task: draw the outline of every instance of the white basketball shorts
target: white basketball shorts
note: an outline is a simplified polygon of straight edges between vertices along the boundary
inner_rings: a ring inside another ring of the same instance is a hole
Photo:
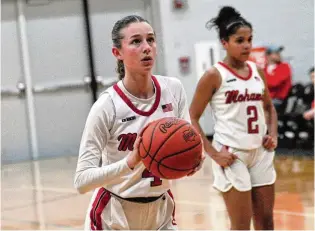
[[[263,146],[259,147],[259,148],[251,150],[242,150],[234,148],[228,147],[228,151],[238,156],[238,157],[233,164],[227,167],[222,167],[212,160],[212,168],[214,176],[214,180],[213,187],[222,192],[226,192],[233,187],[239,191],[248,191],[255,187],[274,184],[276,180],[276,173],[273,162],[274,160],[275,152],[266,150]],[[218,151],[220,151],[223,145],[213,139],[212,146]]]
[[[116,196],[103,188],[100,188],[93,196],[88,211],[85,222],[85,230],[178,230],[174,217],[175,213],[175,203],[172,194],[170,190],[153,202],[146,203],[132,202]]]

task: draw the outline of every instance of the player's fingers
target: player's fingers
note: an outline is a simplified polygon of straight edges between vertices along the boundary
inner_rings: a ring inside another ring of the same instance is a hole
[[[265,136],[263,140],[263,146],[266,147],[268,146],[271,140],[271,137],[269,136]]]
[[[234,157],[235,159],[234,154],[229,154],[226,159],[226,160],[229,164],[231,161],[234,161]]]
[[[265,143],[264,147],[268,149],[270,149],[272,147],[273,143],[271,139],[270,139]]]
[[[142,140],[142,137],[140,136],[139,135],[135,141],[134,145],[134,149],[138,149],[140,144]]]
[[[267,140],[269,136],[267,135],[266,134],[263,138],[263,143]]]
[[[273,139],[269,136],[266,136],[264,140],[263,145],[268,145],[272,140]]]
[[[238,156],[232,153],[232,156],[233,160],[239,159],[238,158]]]
[[[271,150],[275,149],[277,145],[275,140],[272,140],[270,143],[269,149]]]
[[[273,149],[277,147],[277,141],[273,141],[272,143],[272,147]]]
[[[263,143],[263,145],[266,149],[267,148],[270,146],[270,142],[267,141]]]
[[[220,165],[224,168],[229,167],[230,166],[229,162],[226,162],[222,165]]]
[[[216,160],[216,163],[223,168],[226,166],[226,161],[224,160]]]
[[[224,168],[229,166],[229,159],[224,159],[220,161],[219,165],[223,167]]]
[[[228,166],[230,166],[234,163],[235,159],[234,158],[228,161]]]
[[[272,146],[272,141],[270,140],[266,142],[263,144],[263,147],[268,150],[270,150],[270,149]]]
[[[228,151],[226,146],[224,144],[221,149],[221,152],[227,152]]]
[[[268,136],[265,136],[263,139],[263,144],[264,146],[267,145],[269,138],[268,140]]]

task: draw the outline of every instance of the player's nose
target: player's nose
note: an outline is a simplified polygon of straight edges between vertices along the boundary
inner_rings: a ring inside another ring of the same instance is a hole
[[[151,45],[147,42],[145,41],[143,45],[143,51],[145,54],[149,54],[152,50],[152,49]]]
[[[249,42],[245,42],[244,45],[244,49],[247,50],[251,49],[252,44]]]

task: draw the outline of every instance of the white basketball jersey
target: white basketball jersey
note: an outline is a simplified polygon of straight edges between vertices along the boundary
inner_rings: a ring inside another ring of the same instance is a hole
[[[177,117],[185,119],[190,122],[185,92],[181,83],[178,79],[169,77],[159,76],[152,76],[155,87],[155,92],[154,96],[148,99],[139,99],[129,93],[125,88],[121,80],[115,85],[106,90],[104,94],[109,94],[115,109],[114,113],[114,117],[108,124],[110,137],[107,142],[106,149],[103,153],[103,165],[108,165],[116,162],[126,157],[133,149],[133,145],[137,136],[148,123],[154,120],[165,117]],[[139,197],[158,196],[166,192],[170,187],[170,181],[155,177],[140,163],[136,168],[120,178],[116,178],[103,187],[115,194],[125,198],[132,197]]]
[[[246,78],[238,75],[221,61],[213,66],[219,71],[222,80],[220,88],[215,92],[210,103],[213,112],[215,123],[214,132],[214,139],[220,143],[232,147],[247,150],[258,148],[262,145],[262,140],[267,130],[263,105],[263,98],[265,87],[263,80],[258,71],[255,63],[248,61],[247,63],[249,70],[249,76]]]

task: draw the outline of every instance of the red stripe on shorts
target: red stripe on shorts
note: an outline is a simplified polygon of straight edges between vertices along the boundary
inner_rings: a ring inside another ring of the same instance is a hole
[[[111,194],[103,188],[100,188],[94,201],[90,213],[91,226],[91,230],[102,230],[101,214],[105,207],[108,203],[111,197]]]
[[[175,203],[173,195],[171,191],[172,190],[169,190],[167,191],[170,196],[172,199],[174,203],[174,207],[172,215],[173,219],[172,217],[172,223],[173,225],[177,225],[175,219]]]

